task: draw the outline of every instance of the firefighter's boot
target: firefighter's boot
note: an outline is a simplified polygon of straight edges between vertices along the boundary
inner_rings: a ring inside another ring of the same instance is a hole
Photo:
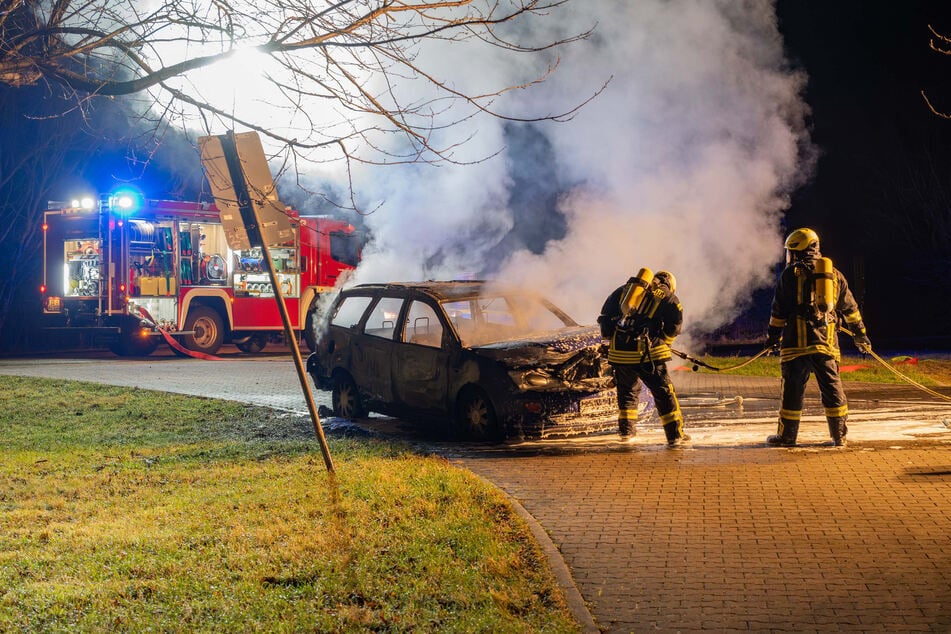
[[[846,446],[847,425],[847,417],[832,417],[827,419],[829,430],[833,445],[837,447]]]
[[[674,422],[665,423],[663,427],[667,441],[668,447],[678,447],[690,441],[690,436],[683,432],[683,423],[679,421],[672,421]]]
[[[791,447],[796,445],[799,426],[799,421],[796,421],[788,419],[780,418],[778,426],[777,434],[768,436],[766,440],[767,444],[773,446]]]
[[[619,437],[622,442],[633,442],[636,432],[634,425],[628,420],[619,420]]]
[[[637,421],[638,411],[637,400],[632,402],[623,404],[619,407],[618,418],[618,429],[619,437],[622,442],[632,442],[636,433],[636,429],[635,425]]]

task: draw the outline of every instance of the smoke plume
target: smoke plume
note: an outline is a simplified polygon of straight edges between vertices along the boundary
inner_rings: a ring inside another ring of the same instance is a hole
[[[808,174],[811,151],[804,124],[806,110],[801,94],[805,78],[786,62],[772,2],[713,0],[582,0],[564,5],[530,26],[536,38],[594,29],[592,37],[559,50],[560,66],[546,83],[520,92],[504,106],[519,114],[549,114],[580,102],[610,78],[607,89],[569,121],[529,124],[478,117],[450,133],[459,139],[473,135],[456,156],[461,162],[491,157],[474,164],[409,165],[365,170],[354,175],[363,206],[384,205],[364,219],[373,236],[353,282],[487,277],[530,286],[548,294],[580,322],[593,323],[606,296],[641,267],[673,271],[691,332],[708,332],[733,320],[747,305],[754,290],[773,283],[773,266],[782,255],[780,222],[791,191]],[[442,47],[432,42],[421,49],[420,63],[454,69],[461,87],[516,84],[529,69],[493,50],[476,55],[462,47]]]
[[[495,111],[526,119],[570,111],[610,80],[605,90],[567,121],[518,122],[455,108],[439,111],[445,100],[433,101],[433,145],[452,148],[453,162],[377,166],[355,163],[350,173],[335,163],[314,160],[311,173],[298,175],[310,191],[345,200],[352,184],[360,209],[375,211],[360,219],[372,237],[353,282],[487,277],[532,287],[547,294],[582,323],[593,323],[606,295],[642,267],[675,273],[689,331],[700,335],[730,322],[748,305],[754,291],[772,284],[772,267],[781,256],[781,220],[791,191],[810,173],[813,152],[805,129],[804,78],[785,58],[773,0],[573,0],[555,3],[547,15],[500,26],[513,41],[539,45],[593,30],[590,37],[538,54],[521,54],[474,39],[426,39],[409,54],[415,65],[464,94],[476,95],[525,84],[557,61],[557,69],[545,83],[510,92],[491,104]],[[374,122],[355,121],[358,109],[341,110],[331,98],[280,111],[259,94],[269,85],[251,71],[256,59],[234,55],[232,70],[217,65],[168,82],[206,96],[225,95],[221,108],[243,118],[257,109],[276,131],[292,136],[301,119],[322,126],[374,130]],[[395,96],[395,103],[427,104],[427,85],[395,72],[388,77],[366,78],[367,94]],[[307,212],[326,210],[319,196],[307,201],[288,176],[277,183],[282,199]],[[169,55],[187,56],[195,52],[168,38]],[[381,146],[383,158],[406,155],[407,147]],[[445,126],[451,118],[462,119],[458,126]]]

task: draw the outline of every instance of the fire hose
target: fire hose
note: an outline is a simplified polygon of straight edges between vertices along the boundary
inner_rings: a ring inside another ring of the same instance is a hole
[[[886,369],[907,383],[917,388],[930,395],[947,401],[951,401],[951,397],[940,393],[925,386],[905,375],[891,365],[868,347],[864,352],[870,356]],[[855,338],[856,334],[840,325],[839,330]]]
[[[180,354],[200,359],[209,360],[222,360],[220,357],[188,349],[183,346],[173,337],[169,333],[166,329],[162,328],[145,307],[141,306],[137,306],[138,311],[143,318],[152,323],[153,327],[161,334],[168,344],[171,347]]]
[[[940,393],[925,386],[902,373],[869,348],[863,352],[871,357],[886,369],[907,383],[934,397],[951,402],[951,397]],[[773,347],[767,347],[749,359],[736,365],[724,367],[715,367],[687,354],[672,348],[670,352],[694,364],[692,371],[698,371],[698,365],[717,372],[740,369],[773,350]],[[856,334],[840,325],[839,330],[855,338]]]
[[[717,372],[736,370],[746,366],[773,350],[771,346],[762,350],[752,357],[743,362],[730,366],[722,367],[718,367],[708,364],[703,361],[678,350],[671,348],[671,352],[685,360],[692,362],[694,365],[692,371],[698,371],[698,365]]]

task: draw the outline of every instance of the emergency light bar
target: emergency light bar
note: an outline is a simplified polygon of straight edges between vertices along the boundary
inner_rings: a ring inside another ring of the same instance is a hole
[[[73,199],[71,202],[71,207],[79,209],[88,210],[92,210],[96,204],[96,200],[91,197],[85,197],[78,199]]]

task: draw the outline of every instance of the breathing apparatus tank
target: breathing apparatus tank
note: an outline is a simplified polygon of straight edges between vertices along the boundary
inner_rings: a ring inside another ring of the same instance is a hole
[[[622,296],[620,304],[621,314],[624,319],[632,316],[638,312],[646,295],[654,276],[652,271],[647,268],[641,268],[635,277],[630,279]]]
[[[816,308],[820,314],[825,314],[834,308],[835,301],[833,279],[834,281],[833,266],[831,259],[827,257],[819,257],[814,262],[814,269],[813,273],[814,283],[815,304]]]

